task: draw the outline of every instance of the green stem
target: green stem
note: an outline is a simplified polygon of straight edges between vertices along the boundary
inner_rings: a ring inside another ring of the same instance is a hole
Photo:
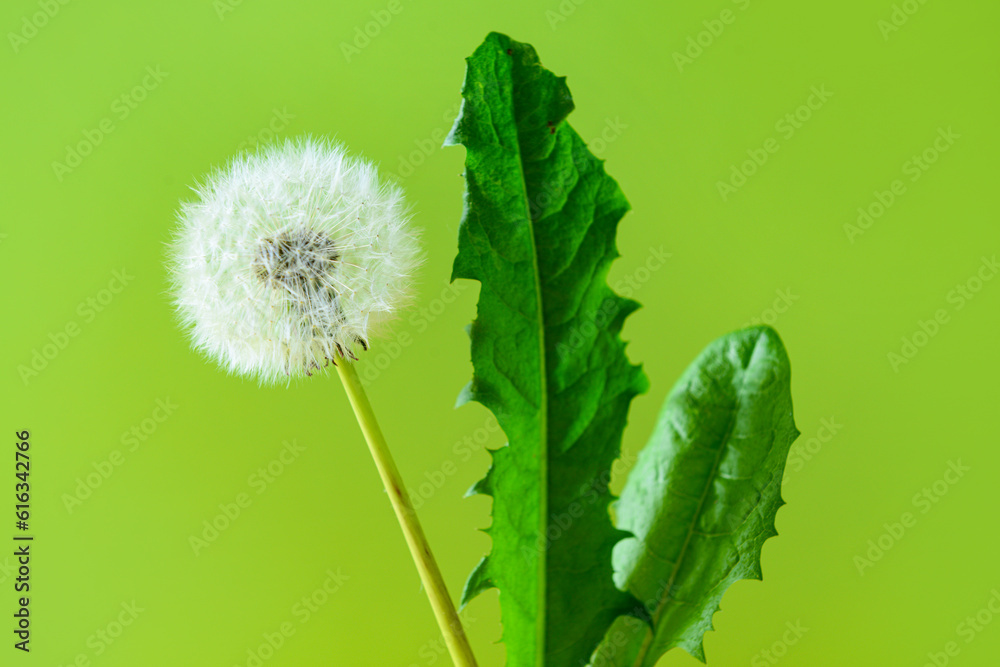
[[[456,667],[476,667],[476,662],[456,610],[409,498],[399,472],[394,462],[359,377],[352,362],[341,358],[337,364],[337,370],[373,457],[403,532],[453,661]]]

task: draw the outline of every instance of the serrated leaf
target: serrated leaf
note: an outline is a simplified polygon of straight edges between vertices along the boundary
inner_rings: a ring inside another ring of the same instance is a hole
[[[564,119],[574,107],[566,82],[542,67],[533,48],[493,32],[468,60],[462,110],[447,142],[466,146],[466,194],[453,277],[481,281],[477,317],[470,328],[473,378],[460,400],[476,400],[495,413],[509,443],[493,453],[491,470],[472,490],[493,496],[492,550],[469,577],[462,603],[488,588],[498,587],[509,666],[558,667],[584,665],[614,619],[635,603],[614,585],[611,562],[612,548],[625,534],[613,527],[608,513],[610,467],[617,457],[631,399],[647,387],[641,368],[629,364],[619,334],[626,316],[639,305],[614,294],[605,281],[609,265],[616,258],[615,229],[629,206],[617,184]]]
[[[667,399],[654,432],[629,475],[620,499],[615,504],[618,527],[635,535],[619,543],[614,552],[616,581],[645,604],[653,628],[633,618],[618,619],[592,661],[594,667],[652,667],[669,648],[681,647],[704,663],[703,635],[712,628],[712,618],[726,589],[738,579],[761,579],[760,555],[763,542],[776,534],[774,518],[783,501],[779,491],[789,447],[798,434],[793,420],[788,356],[776,332],[768,327],[753,327],[724,336],[708,346],[682,376]]]

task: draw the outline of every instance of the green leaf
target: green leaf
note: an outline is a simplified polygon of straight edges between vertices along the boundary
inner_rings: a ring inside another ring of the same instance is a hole
[[[498,587],[509,666],[555,667],[584,665],[615,618],[635,604],[633,599],[614,585],[611,556],[614,545],[626,535],[613,527],[608,513],[610,466],[617,457],[631,399],[647,387],[642,369],[628,362],[619,333],[625,319],[639,304],[615,295],[605,282],[608,267],[617,256],[615,229],[629,206],[617,184],[564,119],[574,107],[566,82],[542,67],[533,48],[493,32],[468,60],[462,109],[447,143],[466,146],[466,194],[453,277],[481,281],[477,316],[470,328],[473,377],[459,401],[476,400],[494,412],[509,442],[492,453],[492,468],[472,490],[493,496],[492,551],[469,577],[462,604],[487,588]]]
[[[591,663],[596,667],[652,667],[667,650],[680,646],[704,663],[703,635],[712,628],[712,618],[726,589],[738,579],[761,579],[760,553],[763,543],[776,533],[774,519],[782,501],[780,488],[789,447],[798,434],[793,419],[788,356],[776,332],[769,327],[752,327],[724,336],[708,346],[682,376],[667,399],[654,432],[629,476],[620,499],[615,504],[618,527],[635,535],[621,542],[614,551],[616,581],[644,603],[653,628],[633,618],[618,619]]]

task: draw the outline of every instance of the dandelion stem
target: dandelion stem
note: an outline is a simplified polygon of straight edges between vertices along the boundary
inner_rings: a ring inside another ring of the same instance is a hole
[[[453,661],[456,667],[476,667],[475,659],[460,620],[405,488],[401,477],[392,457],[359,377],[352,362],[338,358],[337,369],[359,424],[367,442],[407,542]]]

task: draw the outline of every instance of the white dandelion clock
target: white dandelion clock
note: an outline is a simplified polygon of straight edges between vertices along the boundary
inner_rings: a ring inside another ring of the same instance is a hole
[[[454,663],[460,667],[476,667],[476,662],[448,591],[354,366],[357,351],[367,349],[373,328],[408,304],[412,273],[418,263],[418,251],[400,188],[380,180],[369,162],[347,156],[339,145],[302,138],[236,158],[197,188],[198,200],[181,206],[179,232],[172,248],[170,263],[175,304],[194,345],[231,371],[267,382],[305,374],[334,362],[397,517]]]
[[[234,373],[257,377],[266,382],[309,373],[340,357],[353,358],[356,348],[367,349],[371,328],[406,305],[418,251],[400,188],[380,180],[373,164],[348,156],[339,145],[304,138],[271,147],[254,154],[240,156],[213,174],[197,189],[198,199],[181,207],[179,236],[174,244],[172,262],[175,302],[195,345]]]

